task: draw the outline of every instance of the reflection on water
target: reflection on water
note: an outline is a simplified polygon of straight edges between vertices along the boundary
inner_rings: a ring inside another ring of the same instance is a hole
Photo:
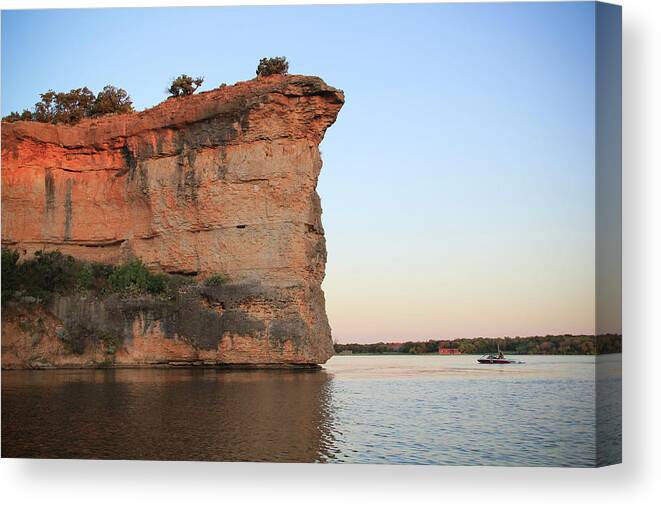
[[[332,432],[326,426],[330,420],[328,410],[329,376],[325,371],[301,372],[240,371],[220,372],[212,370],[107,370],[94,371],[3,372],[2,429],[2,457],[33,457],[168,460],[277,461],[311,462],[324,460]]]
[[[621,401],[615,396],[621,387],[619,360],[599,359],[609,365],[599,386],[600,398],[611,400],[599,414],[595,413],[595,358],[527,356],[525,365],[476,365],[474,356],[446,357],[419,356],[333,357],[323,370],[302,372],[186,370],[31,371],[2,372],[2,456],[9,457],[255,461],[593,466],[597,458],[595,421],[600,420],[601,445],[599,463],[618,461],[621,450],[611,435],[621,433]]]

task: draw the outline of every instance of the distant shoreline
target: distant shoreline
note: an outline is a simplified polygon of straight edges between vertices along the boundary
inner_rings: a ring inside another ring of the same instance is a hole
[[[589,355],[593,356],[610,353],[622,353],[622,334],[582,335],[565,334],[540,336],[488,338],[481,337],[446,340],[411,341],[401,342],[381,342],[368,344],[352,343],[334,343],[335,355],[348,354],[373,355],[479,355],[493,353],[499,350],[508,355]]]
[[[397,352],[383,353],[362,353],[337,353],[332,357],[339,356],[347,357],[360,356],[414,356],[437,357],[461,357],[465,356],[468,357],[472,356],[479,357],[483,354],[476,353],[444,355],[445,354],[433,353],[411,354]],[[572,354],[552,354],[526,353],[504,352],[505,355],[528,356],[577,356],[594,357],[613,354],[619,354],[622,352],[611,352],[595,354],[582,354],[578,353]]]

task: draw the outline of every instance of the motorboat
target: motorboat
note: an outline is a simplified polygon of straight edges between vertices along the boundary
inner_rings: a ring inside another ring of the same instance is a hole
[[[486,354],[477,359],[478,363],[483,364],[525,364],[521,361],[506,358],[500,350],[499,345],[497,354]]]

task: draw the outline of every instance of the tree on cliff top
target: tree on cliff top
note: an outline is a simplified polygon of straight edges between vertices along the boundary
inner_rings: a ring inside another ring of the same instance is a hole
[[[35,104],[33,111],[25,110],[21,114],[14,112],[3,118],[3,121],[35,121],[47,123],[59,123],[74,124],[87,117],[94,117],[108,114],[133,112],[132,102],[127,92],[121,89],[108,84],[103,90],[96,95],[87,87],[70,90],[69,92],[57,92],[50,90],[40,95],[41,100]]]
[[[202,85],[204,78],[202,77],[198,77],[194,79],[186,74],[183,74],[178,77],[173,79],[172,82],[167,90],[171,97],[175,97],[191,95]]]
[[[261,58],[256,71],[257,77],[264,77],[276,74],[280,74],[283,75],[288,73],[289,67],[286,57]]]
[[[2,118],[2,121],[6,122],[25,121],[31,121],[33,116],[31,111],[25,108],[22,113],[12,112],[8,115]]]
[[[35,112],[34,116],[36,121],[55,123],[64,123],[73,124],[88,116],[95,99],[94,93],[87,87],[74,89],[67,93],[63,92],[56,93],[52,89],[40,95],[41,101],[35,104]]]
[[[111,85],[107,85],[98,93],[90,111],[90,116],[100,116],[108,114],[113,114],[130,113],[134,111],[131,98],[125,90]]]

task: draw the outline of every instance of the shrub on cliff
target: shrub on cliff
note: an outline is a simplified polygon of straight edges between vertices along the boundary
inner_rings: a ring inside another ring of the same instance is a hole
[[[80,260],[57,251],[45,252],[39,251],[30,259],[20,262],[18,250],[2,248],[2,305],[17,296],[31,298],[39,302],[48,302],[54,294],[88,293],[99,296],[112,293],[131,295],[150,294],[171,299],[182,287],[195,283],[195,279],[190,276],[150,272],[138,258],[117,266]]]
[[[276,74],[281,74],[283,75],[288,73],[289,67],[286,57],[275,57],[271,58],[261,58],[256,71],[256,75],[259,77],[264,77]]]
[[[81,265],[76,275],[77,279],[75,285],[78,290],[83,291],[88,291],[98,293],[108,292],[110,289],[109,279],[116,268],[110,265],[96,262],[85,262],[81,261]]]
[[[12,112],[8,115],[2,118],[3,123],[4,122],[27,121],[32,121],[32,111],[25,109],[22,113]]]
[[[73,124],[90,115],[90,111],[95,99],[94,93],[86,87],[74,89],[67,93],[61,92],[57,93],[51,90],[40,95],[41,101],[35,104],[35,112],[34,116],[36,121],[52,123],[62,123]]]
[[[87,289],[86,279],[87,281],[86,271],[92,264],[80,261],[56,251],[48,252],[39,251],[35,253],[34,257],[23,262],[19,263],[19,252],[15,250],[2,248],[2,299],[3,303],[13,298],[17,293],[23,296],[34,298],[46,302],[55,293],[66,293],[79,288]]]
[[[111,85],[107,85],[97,95],[95,100],[90,109],[90,116],[100,116],[108,114],[113,114],[130,113],[134,111],[131,98],[125,90]]]
[[[103,90],[96,95],[87,87],[70,90],[69,92],[57,92],[50,90],[40,95],[41,100],[35,104],[33,111],[25,110],[21,114],[14,112],[3,118],[3,121],[35,121],[47,123],[57,123],[74,124],[87,117],[93,117],[108,114],[133,112],[132,102],[130,97],[126,91],[108,84]]]
[[[111,288],[114,292],[129,293],[150,293],[154,294],[163,293],[167,287],[167,281],[165,275],[156,273],[151,273],[144,265],[140,259],[134,259],[114,269],[113,273],[109,276],[109,281]]]
[[[37,251],[33,258],[20,263],[20,272],[22,289],[30,296],[46,301],[55,293],[63,294],[71,291],[76,288],[79,273],[83,263],[68,255],[64,255],[58,251],[45,252]]]
[[[183,74],[173,80],[167,90],[171,97],[175,97],[191,95],[202,85],[204,78],[202,77],[193,78],[185,74]]]
[[[1,293],[2,303],[4,303],[12,298],[19,285],[20,275],[18,263],[19,257],[19,252],[13,249],[2,248],[1,265]]]

